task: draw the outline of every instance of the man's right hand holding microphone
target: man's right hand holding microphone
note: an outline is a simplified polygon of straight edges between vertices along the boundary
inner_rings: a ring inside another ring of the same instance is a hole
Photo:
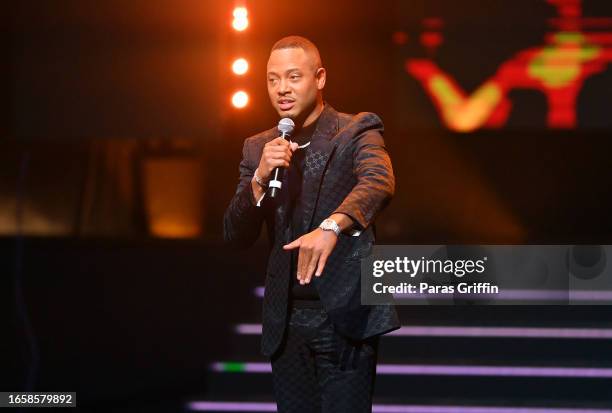
[[[281,136],[269,142],[264,146],[258,167],[255,171],[251,184],[256,203],[262,198],[268,187],[268,183],[272,177],[272,174],[275,168],[288,168],[294,151],[298,148],[298,144],[294,142],[290,142]]]

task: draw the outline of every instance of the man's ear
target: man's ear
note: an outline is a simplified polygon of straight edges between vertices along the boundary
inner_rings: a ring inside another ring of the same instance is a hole
[[[322,67],[318,68],[315,74],[317,85],[317,89],[319,90],[323,90],[326,80],[326,69]]]

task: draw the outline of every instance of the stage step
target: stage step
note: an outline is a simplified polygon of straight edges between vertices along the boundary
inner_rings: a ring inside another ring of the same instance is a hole
[[[560,404],[551,400],[541,400],[538,404],[526,405],[521,404],[515,405],[486,403],[486,400],[481,400],[477,403],[471,404],[453,403],[451,399],[445,400],[441,403],[402,403],[387,399],[378,398],[373,402],[373,413],[612,413],[612,409],[602,406],[589,407],[576,404],[569,406]],[[186,411],[227,412],[276,412],[276,404],[272,401],[255,398],[256,399],[232,401],[210,399],[192,400],[186,403]]]
[[[374,412],[452,413],[612,413],[612,308],[595,306],[398,306],[402,328],[382,337],[380,343],[376,383]],[[258,311],[247,312],[241,323],[228,327],[226,333],[229,339],[225,358],[209,365],[206,393],[193,397],[187,407],[194,411],[275,411],[272,394],[272,380],[269,360],[259,353],[261,333],[261,288],[254,290],[252,306]]]

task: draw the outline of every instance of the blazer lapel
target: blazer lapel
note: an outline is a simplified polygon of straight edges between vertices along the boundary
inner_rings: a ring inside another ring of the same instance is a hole
[[[308,165],[308,171],[304,173],[303,178],[302,196],[304,203],[304,213],[303,228],[308,232],[311,226],[314,213],[318,200],[321,185],[324,173],[335,151],[335,145],[332,141],[338,130],[338,117],[337,113],[327,102],[311,139],[311,143],[305,161]]]

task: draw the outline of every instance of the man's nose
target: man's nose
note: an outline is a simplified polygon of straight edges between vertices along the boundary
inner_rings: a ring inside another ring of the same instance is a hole
[[[282,95],[286,94],[289,90],[287,81],[283,79],[281,79],[279,83],[279,87],[278,92],[281,96]]]

